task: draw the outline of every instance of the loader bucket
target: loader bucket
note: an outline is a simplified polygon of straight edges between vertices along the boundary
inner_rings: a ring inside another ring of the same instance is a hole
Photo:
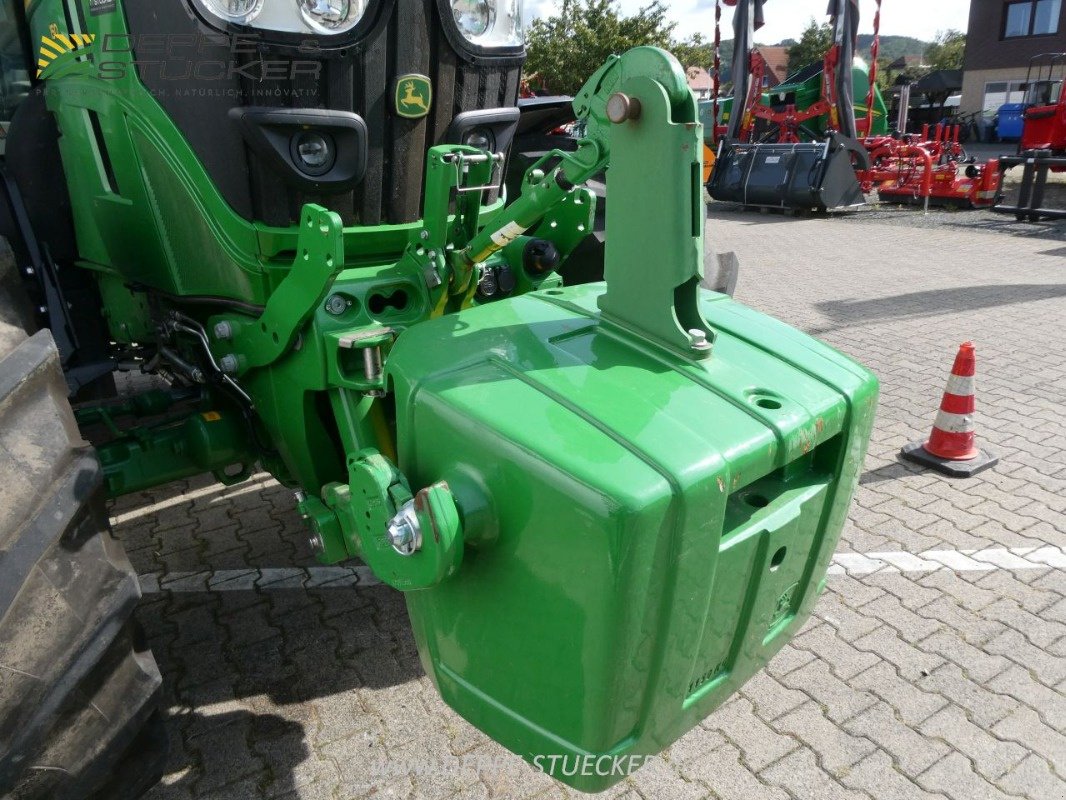
[[[831,211],[852,209],[864,205],[864,198],[852,161],[852,155],[864,150],[844,137],[834,136],[823,142],[773,144],[724,142],[708,187],[711,197],[716,200],[758,207]]]

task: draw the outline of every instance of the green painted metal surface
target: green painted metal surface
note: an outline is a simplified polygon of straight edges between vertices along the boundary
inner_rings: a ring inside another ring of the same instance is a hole
[[[556,778],[593,792],[621,779],[618,775],[567,776],[577,758],[655,754],[707,715],[767,661],[808,616],[833,552],[861,466],[876,403],[876,381],[866,370],[809,337],[719,295],[701,291],[700,311],[718,333],[713,356],[705,360],[681,355],[603,317],[597,307],[605,289],[595,285],[536,293],[416,326],[400,337],[389,359],[389,374],[396,396],[399,466],[415,485],[444,479],[463,508],[481,509],[463,522],[468,547],[456,576],[432,589],[407,594],[408,606],[425,668],[450,706],[506,746],[543,767],[556,755]]]

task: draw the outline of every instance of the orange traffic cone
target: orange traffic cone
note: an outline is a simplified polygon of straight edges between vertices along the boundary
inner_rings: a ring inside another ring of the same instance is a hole
[[[901,451],[902,458],[937,470],[952,477],[969,477],[996,464],[999,458],[976,448],[974,416],[975,406],[974,386],[975,364],[975,349],[972,342],[965,342],[960,346],[929,438],[926,442],[908,444]]]

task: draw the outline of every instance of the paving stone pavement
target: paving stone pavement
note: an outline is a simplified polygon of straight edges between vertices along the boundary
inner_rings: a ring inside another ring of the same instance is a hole
[[[937,229],[861,220],[716,213],[708,228],[709,245],[737,252],[743,264],[737,298],[828,341],[872,368],[882,380],[882,398],[870,454],[840,546],[842,554],[812,619],[794,640],[735,697],[657,759],[604,796],[632,798],[905,799],[1066,798],[1066,425],[1066,247],[1035,225],[1004,231]],[[332,575],[295,569],[314,565],[289,493],[264,477],[227,489],[196,479],[120,500],[112,508],[114,527],[149,589],[138,611],[163,671],[173,749],[165,777],[150,800],[189,798],[560,798],[576,794],[526,766],[447,709],[420,668],[401,594],[350,573]],[[957,345],[968,338],[977,342],[979,434],[1003,459],[997,468],[968,481],[952,481],[896,460],[900,446],[927,435]],[[940,568],[909,569],[906,554],[953,553]],[[993,568],[969,568],[957,551],[995,553]]]

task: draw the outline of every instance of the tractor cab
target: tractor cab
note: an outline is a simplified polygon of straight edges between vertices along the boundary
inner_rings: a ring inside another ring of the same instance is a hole
[[[1066,99],[1063,95],[1063,84],[1066,77],[1066,53],[1048,53],[1034,56],[1030,61],[1026,82],[1025,109],[1020,151],[1039,150],[1050,150],[1055,154],[1066,154]]]
[[[1036,81],[1028,86],[1025,97],[1025,105],[1043,107],[1057,104],[1061,94],[1062,80],[1055,81],[1049,80]]]

